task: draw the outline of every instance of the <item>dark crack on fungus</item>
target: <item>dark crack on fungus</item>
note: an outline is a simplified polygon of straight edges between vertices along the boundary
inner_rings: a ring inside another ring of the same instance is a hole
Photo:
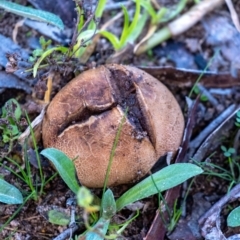
[[[151,142],[152,143],[151,134],[149,134],[149,130],[146,121],[145,117],[141,109],[140,104],[137,98],[136,88],[134,83],[139,81],[139,79],[135,79],[133,74],[130,70],[126,72],[118,69],[114,69],[108,68],[111,73],[110,78],[112,86],[114,91],[113,96],[115,100],[119,105],[122,109],[125,112],[128,107],[128,109],[127,118],[136,129],[136,132],[134,133],[134,137],[139,140],[141,140],[147,136]]]
[[[80,113],[78,112],[69,117],[67,121],[65,120],[64,124],[63,124],[59,127],[57,135],[59,136],[60,135],[66,130],[67,130],[68,127],[86,122],[91,116],[98,116],[110,110],[116,106],[117,105],[113,104],[111,106],[104,108],[106,109],[98,110],[90,110],[87,108],[83,109]]]

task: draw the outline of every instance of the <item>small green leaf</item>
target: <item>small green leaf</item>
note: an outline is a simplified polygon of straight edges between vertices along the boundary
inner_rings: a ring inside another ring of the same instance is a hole
[[[240,122],[240,118],[236,118],[236,120],[239,124]]]
[[[32,53],[32,54],[34,58],[39,57],[42,55],[43,51],[42,49],[35,49]]]
[[[57,170],[59,174],[70,189],[71,189],[76,195],[78,191],[80,186],[79,186],[77,178],[76,179],[75,168],[74,163],[61,151],[57,149],[53,148],[48,148],[41,151],[41,153],[42,155],[50,160],[53,164]]]
[[[84,208],[85,208],[92,204],[92,203],[94,199],[93,195],[92,195],[90,190],[87,188],[83,186],[84,187],[80,187],[79,191],[78,189],[77,197],[78,205]]]
[[[22,113],[21,108],[19,104],[16,99],[12,98],[8,100],[4,105],[2,109],[2,117],[6,118],[10,115],[13,114],[17,121],[18,120],[19,120],[21,116]]]
[[[70,216],[67,214],[56,209],[55,209],[48,211],[48,220],[49,222],[54,224],[59,225],[65,226],[69,224],[70,220]]]
[[[4,143],[8,143],[10,141],[10,137],[7,136],[5,132],[5,134],[3,134],[2,138],[3,136],[3,141]]]
[[[228,151],[230,154],[233,154],[237,151],[233,148],[229,148]]]
[[[15,3],[3,0],[1,0],[0,3],[0,8],[2,8],[5,10],[23,17],[28,18],[35,20],[44,22],[55,25],[56,26],[62,30],[64,29],[64,25],[61,19],[56,15],[52,13],[45,11],[34,9],[30,7],[26,7]]]
[[[11,99],[8,101],[11,101],[12,108],[14,115],[14,116],[16,120],[20,120],[20,118],[22,114],[21,108],[17,100],[15,99]]]
[[[2,179],[0,179],[0,202],[2,202],[8,204],[19,204],[23,203],[23,197],[20,191],[15,187],[4,180]]]
[[[222,145],[221,148],[221,149],[223,152],[227,152],[227,148],[226,147]]]
[[[43,48],[46,43],[46,41],[44,37],[42,35],[39,40],[40,45],[41,45]]]
[[[240,111],[239,111],[236,113],[237,117],[239,117],[240,119]]]
[[[226,157],[230,157],[231,155],[231,153],[227,151],[228,152],[224,152],[224,156]]]
[[[109,188],[104,194],[103,196],[102,203],[102,217],[105,219],[110,219],[115,215],[116,211],[116,204],[113,193],[112,192]]]
[[[201,168],[193,164],[187,163],[175,163],[177,164],[170,165],[155,173],[151,176],[148,177],[130,189],[126,192],[116,201],[117,207],[117,211],[121,210],[121,209],[129,204],[150,196],[155,194],[171,188],[182,183],[188,179],[192,177],[202,173],[203,171]],[[154,183],[153,181],[154,178]]]
[[[233,209],[230,213],[227,218],[227,225],[230,227],[239,227],[240,225],[240,207],[236,207],[238,208]]]
[[[201,95],[200,100],[204,102],[208,101],[208,100],[207,96],[203,95]]]

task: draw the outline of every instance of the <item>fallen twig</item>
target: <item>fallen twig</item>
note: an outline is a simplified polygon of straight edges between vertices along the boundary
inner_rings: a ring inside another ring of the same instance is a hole
[[[210,239],[212,236],[211,240],[212,239],[227,240],[226,239],[221,230],[220,225],[220,213],[225,204],[229,203],[227,202],[232,202],[236,200],[240,197],[240,184],[238,184],[229,192],[217,202],[213,205],[211,209],[204,214],[199,220],[200,227],[201,225],[202,227],[202,236],[206,239]]]

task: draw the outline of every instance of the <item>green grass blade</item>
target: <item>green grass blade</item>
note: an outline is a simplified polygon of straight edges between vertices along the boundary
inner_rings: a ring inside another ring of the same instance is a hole
[[[148,18],[148,14],[149,13],[145,12],[141,15],[140,19],[141,17],[141,21],[139,21],[138,25],[136,27],[129,36],[128,38],[128,42],[130,43],[134,43],[135,41],[139,36],[142,32],[142,31],[145,26],[146,22]]]
[[[190,178],[197,175],[202,173],[204,171],[199,167],[189,163],[178,163],[176,164],[170,165],[155,173],[151,176],[148,177],[130,189],[126,192],[116,201],[117,207],[117,211],[121,210],[121,209],[129,204],[150,196],[162,191],[169,189],[180,184]],[[155,183],[153,183],[153,178]]]
[[[189,0],[180,0],[177,5],[175,10],[168,10],[169,14],[166,14],[166,17],[159,19],[161,23],[166,22],[168,22],[174,18],[185,8],[188,1]]]
[[[62,30],[64,29],[64,25],[61,19],[56,15],[52,13],[40,10],[35,9],[30,7],[26,7],[15,3],[3,0],[0,0],[0,8],[2,8],[7,11],[21,16],[27,18],[48,23],[56,26]]]
[[[19,204],[23,203],[23,197],[20,191],[15,187],[4,180],[2,179],[0,179],[0,202],[2,202],[8,204]]]
[[[41,151],[41,153],[42,155],[50,160],[53,164],[57,170],[59,174],[70,189],[71,189],[76,195],[78,191],[80,186],[79,186],[77,178],[76,179],[75,168],[74,163],[62,152],[60,150],[53,148],[48,148]]]
[[[109,32],[105,31],[100,31],[99,33],[106,38],[107,38],[108,42],[109,40],[116,51],[117,50],[120,48],[120,42],[118,38],[113,34]]]
[[[152,18],[152,22],[156,20],[157,16],[157,14],[151,3],[151,1],[141,0],[140,3],[142,7],[146,10],[151,17]]]
[[[139,23],[140,13],[141,9],[140,0],[136,0],[136,6],[135,13],[133,19],[133,20],[130,25],[128,29],[128,35],[132,35],[131,34],[137,26]],[[124,40],[127,41],[127,39]]]
[[[129,17],[126,7],[122,6],[122,10],[124,15],[124,23],[121,36],[120,41],[120,43],[122,43],[124,38],[125,40],[126,38],[128,33],[129,23]]]
[[[67,52],[67,48],[60,46],[56,47],[54,47],[49,49],[44,52],[34,65],[33,70],[33,77],[36,77],[38,69],[43,60],[50,55],[55,51],[59,51],[63,53],[66,53]]]

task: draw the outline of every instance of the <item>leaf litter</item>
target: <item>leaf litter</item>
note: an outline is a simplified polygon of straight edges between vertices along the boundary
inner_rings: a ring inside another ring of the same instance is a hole
[[[220,14],[215,12],[206,17],[191,30],[175,38],[177,49],[180,53],[189,44],[189,39],[195,39],[195,46],[186,53],[195,61],[197,52],[207,62],[216,48],[220,48],[220,56],[206,72],[200,82],[204,88],[199,89],[204,93],[210,93],[215,100],[202,102],[199,96],[195,102],[189,105],[190,109],[186,123],[186,128],[183,143],[175,162],[187,161],[192,157],[202,161],[209,155],[210,145],[217,149],[222,142],[212,143],[221,136],[229,137],[234,121],[234,115],[237,110],[240,99],[239,78],[240,78],[238,58],[239,46],[239,35],[233,25],[228,12],[223,7]],[[213,178],[211,182],[204,182],[200,176],[192,186],[188,200],[194,202],[191,207],[187,200],[187,217],[183,216],[178,225],[192,236],[192,239],[210,238],[219,234],[225,239],[220,220],[221,209],[230,201],[236,201],[235,191],[238,191],[239,185],[235,186],[228,194],[224,191],[228,186],[226,182]],[[169,86],[179,100],[183,110],[186,110],[185,99],[194,83],[202,71],[198,69],[175,69],[176,66],[184,66],[181,60],[173,61],[175,57],[167,58],[169,51],[158,54],[159,48],[155,48],[156,55],[151,59],[146,54],[139,58],[130,56],[124,61],[142,68],[157,77]],[[19,216],[9,224],[9,228],[5,228],[0,235],[6,237],[13,233],[14,239],[34,239],[33,234],[38,239],[63,239],[70,236],[69,232],[61,238],[56,238],[70,229],[55,226],[44,220],[36,211],[36,207],[41,205],[32,201],[22,209]],[[157,201],[156,196],[142,201],[148,207],[135,223],[131,223],[125,233],[126,239],[157,239],[165,239],[166,228],[160,219],[158,210],[154,221],[153,217],[157,208]],[[61,179],[57,178],[46,187],[46,194],[41,201],[47,206],[57,206],[64,209],[69,193]],[[4,94],[6,88],[13,89],[22,89],[28,94],[35,91],[32,87],[34,80],[30,79],[20,71],[16,74],[7,74],[2,70],[3,76],[0,81],[0,88]],[[0,35],[3,42],[0,48],[0,64],[4,70],[7,63],[6,53],[17,53],[22,58],[28,58],[29,52],[14,44],[10,39]],[[176,198],[180,199],[181,187],[177,187],[167,191],[165,198],[171,208]],[[14,212],[15,206],[7,206],[0,204],[1,214],[0,219],[6,221],[8,216]],[[177,228],[168,239],[183,238],[187,235],[181,235],[181,229]],[[110,44],[102,40],[97,43],[97,49],[108,49]],[[132,210],[123,210],[122,217],[126,218]],[[127,187],[122,185],[122,189],[114,189],[117,195]],[[207,197],[214,197],[215,191],[217,194],[216,199],[209,202]],[[235,2],[236,12],[240,11],[240,4]],[[65,3],[59,0],[60,7],[64,10]],[[224,159],[220,157],[218,163],[223,165]],[[218,119],[224,112],[228,110],[226,116]],[[202,36],[207,37],[203,40],[199,36],[199,28]],[[200,219],[198,225],[197,221],[204,212],[207,212]],[[52,174],[50,166],[46,171]],[[205,230],[211,228],[209,235]],[[217,184],[222,185],[222,188],[217,188]],[[11,174],[6,178],[11,180]],[[211,208],[212,202],[217,202]],[[40,4],[35,1],[36,7]],[[214,92],[214,90],[220,92],[221,94]],[[197,204],[198,200],[203,204]],[[226,89],[230,91],[225,94]],[[228,124],[230,128],[225,129]],[[10,182],[14,183],[14,178]],[[201,190],[204,194],[200,194]]]

